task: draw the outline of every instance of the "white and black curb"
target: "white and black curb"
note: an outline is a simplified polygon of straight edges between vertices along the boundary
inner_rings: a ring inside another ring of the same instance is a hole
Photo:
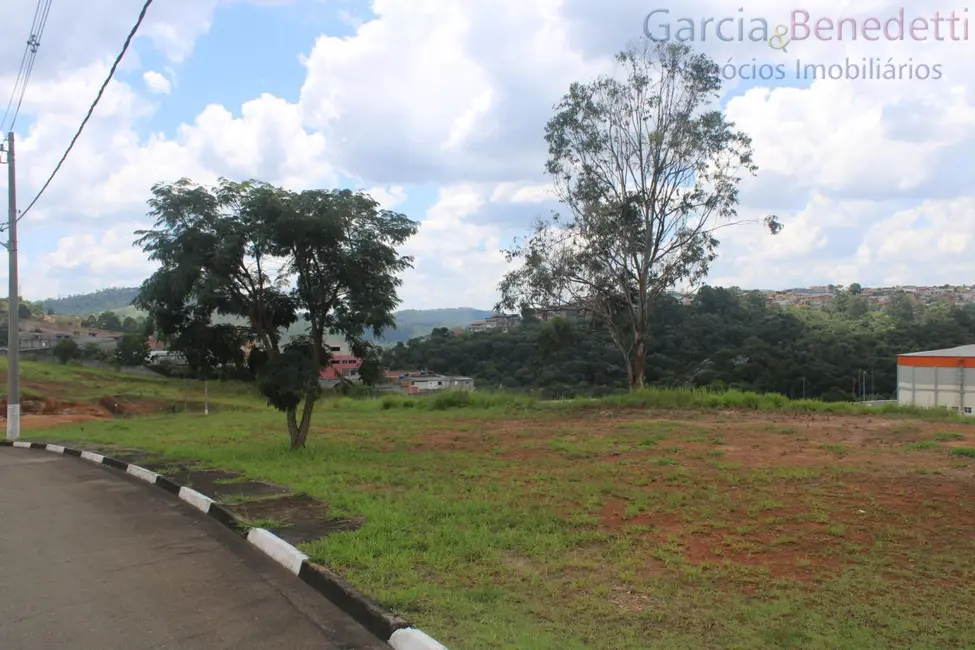
[[[359,592],[343,579],[325,567],[312,563],[306,555],[290,544],[266,529],[249,527],[236,518],[232,513],[207,496],[188,487],[180,485],[157,473],[142,467],[99,454],[58,445],[23,441],[0,441],[0,446],[42,450],[79,458],[124,472],[140,480],[156,486],[177,497],[245,538],[248,542],[310,586],[396,650],[447,650],[442,644],[396,615],[387,611]]]

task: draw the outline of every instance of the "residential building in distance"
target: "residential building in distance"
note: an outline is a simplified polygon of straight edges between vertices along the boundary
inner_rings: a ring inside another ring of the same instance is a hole
[[[319,384],[324,388],[330,388],[335,386],[344,381],[354,383],[362,381],[359,372],[363,360],[351,354],[341,354],[333,352],[328,364],[321,371],[319,377]]]
[[[444,390],[458,390],[469,391],[474,390],[474,380],[469,377],[444,375],[422,371],[410,371],[386,370],[386,376],[389,384],[396,386],[403,392],[410,395],[423,394]]]
[[[475,321],[468,326],[467,330],[472,332],[483,331],[506,331],[510,328],[516,326],[520,323],[521,319],[520,315],[514,314],[497,314],[482,321]]]
[[[884,309],[892,296],[902,292],[917,303],[940,301],[955,305],[975,303],[975,286],[962,285],[956,286],[948,285],[934,286],[901,285],[897,286],[873,288],[863,287],[859,293],[874,309]],[[768,304],[785,308],[794,307],[825,308],[845,287],[838,285],[818,285],[782,290],[760,290],[766,295]],[[499,314],[481,321],[473,322],[465,329],[469,332],[505,331],[520,324],[521,316]],[[572,319],[586,317],[587,311],[580,307],[569,306],[559,309],[538,311],[535,316],[542,321],[557,318]],[[687,306],[694,301],[694,293],[668,290],[667,295]],[[454,333],[459,334],[459,330],[455,328]]]
[[[872,307],[884,309],[893,295],[902,293],[917,303],[940,301],[955,305],[962,305],[975,302],[975,286],[959,285],[924,286],[912,285],[871,288],[867,287],[861,288],[859,295],[865,298]],[[782,307],[801,306],[820,308],[827,306],[844,287],[832,285],[783,290],[765,291],[769,304],[775,304]]]

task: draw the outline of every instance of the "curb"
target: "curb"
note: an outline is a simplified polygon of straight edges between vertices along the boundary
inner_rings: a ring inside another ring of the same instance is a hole
[[[0,440],[0,447],[9,447],[42,450],[82,459],[118,470],[157,487],[177,497],[246,539],[249,543],[297,577],[396,650],[448,650],[443,645],[403,619],[387,611],[362,594],[346,581],[326,567],[311,562],[307,555],[266,529],[247,527],[228,510],[209,497],[145,468],[96,453],[57,445],[36,442]]]

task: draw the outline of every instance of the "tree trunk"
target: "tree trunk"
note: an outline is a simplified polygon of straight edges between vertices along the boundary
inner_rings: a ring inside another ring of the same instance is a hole
[[[645,344],[642,340],[637,342],[632,353],[632,357],[628,361],[627,367],[628,371],[628,377],[631,391],[642,390],[645,386],[645,376],[646,348]]]
[[[300,448],[303,443],[300,442],[299,431],[295,408],[289,408],[286,412],[286,417],[289,436],[292,450]]]
[[[310,392],[305,396],[300,423],[297,418],[297,409],[288,409],[286,413],[290,440],[292,450],[304,448],[306,443],[310,427],[310,422],[317,396],[314,392]]]

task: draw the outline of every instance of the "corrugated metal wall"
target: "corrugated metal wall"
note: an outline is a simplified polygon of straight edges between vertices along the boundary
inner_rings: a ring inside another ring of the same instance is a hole
[[[899,404],[927,407],[946,407],[971,416],[975,410],[975,368],[937,367],[915,367],[898,365],[897,371],[898,379],[898,400]]]

